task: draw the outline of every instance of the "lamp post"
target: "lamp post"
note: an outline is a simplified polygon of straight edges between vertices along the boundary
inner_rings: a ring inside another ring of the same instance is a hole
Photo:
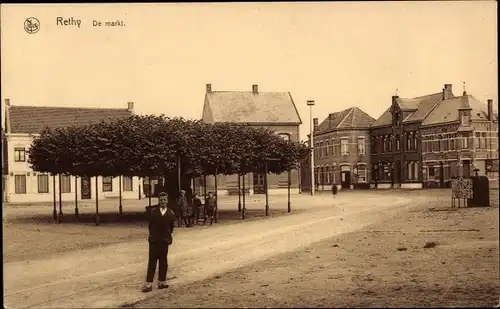
[[[314,195],[315,191],[315,186],[314,188],[315,183],[314,174],[314,148],[313,127],[313,120],[312,109],[315,104],[314,100],[307,100],[307,104],[310,108],[310,139],[311,157],[310,161],[311,175],[311,195]]]

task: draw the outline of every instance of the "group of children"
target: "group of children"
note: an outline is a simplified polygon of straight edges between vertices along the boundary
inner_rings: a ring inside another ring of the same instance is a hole
[[[192,198],[193,199],[188,198],[185,191],[181,190],[179,198],[177,200],[175,212],[179,228],[184,223],[186,227],[191,227],[198,224],[201,218],[203,221],[203,226],[209,220],[211,226],[217,211],[217,206],[216,199],[212,192],[208,192],[208,195],[203,203],[199,195],[196,192]]]

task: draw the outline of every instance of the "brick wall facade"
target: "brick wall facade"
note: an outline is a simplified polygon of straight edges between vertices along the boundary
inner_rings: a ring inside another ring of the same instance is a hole
[[[486,161],[490,159],[498,160],[498,124],[491,121],[477,121],[471,123],[471,130],[461,131],[458,123],[446,124],[421,128],[422,139],[423,177],[423,182],[435,182],[441,184],[448,182],[452,176],[466,176],[473,175],[476,168],[479,175],[485,175],[489,177],[499,177],[486,170]]]
[[[348,189],[351,184],[355,187],[364,184],[369,184],[371,179],[370,163],[370,141],[369,130],[367,129],[338,130],[314,136],[314,149],[315,181],[317,190],[330,190],[333,184],[339,185]],[[310,190],[311,176],[310,163],[310,159],[301,167],[301,186],[303,190]]]

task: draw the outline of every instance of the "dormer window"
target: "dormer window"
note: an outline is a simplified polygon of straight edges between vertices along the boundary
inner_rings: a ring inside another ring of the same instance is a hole
[[[461,115],[461,125],[468,125],[469,121],[469,117],[468,115],[464,113],[464,114]]]

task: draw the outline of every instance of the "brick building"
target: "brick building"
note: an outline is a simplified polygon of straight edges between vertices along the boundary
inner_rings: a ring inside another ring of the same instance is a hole
[[[290,92],[260,92],[257,85],[253,85],[251,91],[212,91],[211,84],[207,84],[202,117],[202,121],[209,123],[237,123],[268,128],[287,139],[299,142],[299,126],[302,122]],[[238,181],[238,175],[217,175],[217,193],[223,195],[237,193]],[[278,175],[268,174],[269,194],[287,193],[288,184],[288,172]],[[248,173],[245,182],[250,194],[265,194],[264,175],[260,174]],[[291,170],[291,192],[299,192],[299,181],[298,170]],[[207,180],[208,191],[213,191],[215,187],[215,177],[209,176]],[[200,188],[202,183],[201,179],[196,179],[195,183],[197,188]]]
[[[481,175],[492,177],[499,176],[492,174],[499,171],[493,169],[489,163],[495,161],[498,169],[498,113],[493,110],[493,100],[488,100],[487,105],[464,91],[461,97],[449,97],[439,102],[432,110],[423,122],[420,128],[420,133],[422,137],[422,180],[426,186],[446,186],[452,176],[468,176],[473,175],[475,170]]]
[[[445,84],[441,92],[431,94],[410,99],[393,96],[391,105],[370,127],[371,143],[372,179],[378,188],[400,187],[405,188],[422,188],[424,182],[431,181],[443,184],[452,176],[458,175],[467,176],[476,168],[482,173],[486,173],[487,167],[492,165],[491,160],[498,162],[498,129],[497,125],[498,117],[493,111],[492,100],[487,105],[464,93],[460,98],[453,95],[451,84]]]
[[[397,96],[393,96],[391,105],[372,125],[370,129],[371,141],[371,154],[373,181],[378,188],[388,188],[392,187],[411,188],[419,188],[422,186],[421,151],[420,133],[419,129],[422,122],[435,105],[440,101],[448,97],[453,97],[451,85],[446,84],[442,92],[431,94],[410,99]]]
[[[317,117],[313,120],[314,124],[314,132],[315,180],[317,190],[331,190],[332,186],[336,185],[340,188],[350,188],[352,184],[354,188],[369,186],[371,177],[370,166],[369,127],[376,120],[357,107],[352,107],[345,110],[329,114],[319,125]],[[303,190],[310,190],[310,182],[311,182],[309,161],[301,166],[301,184]]]

